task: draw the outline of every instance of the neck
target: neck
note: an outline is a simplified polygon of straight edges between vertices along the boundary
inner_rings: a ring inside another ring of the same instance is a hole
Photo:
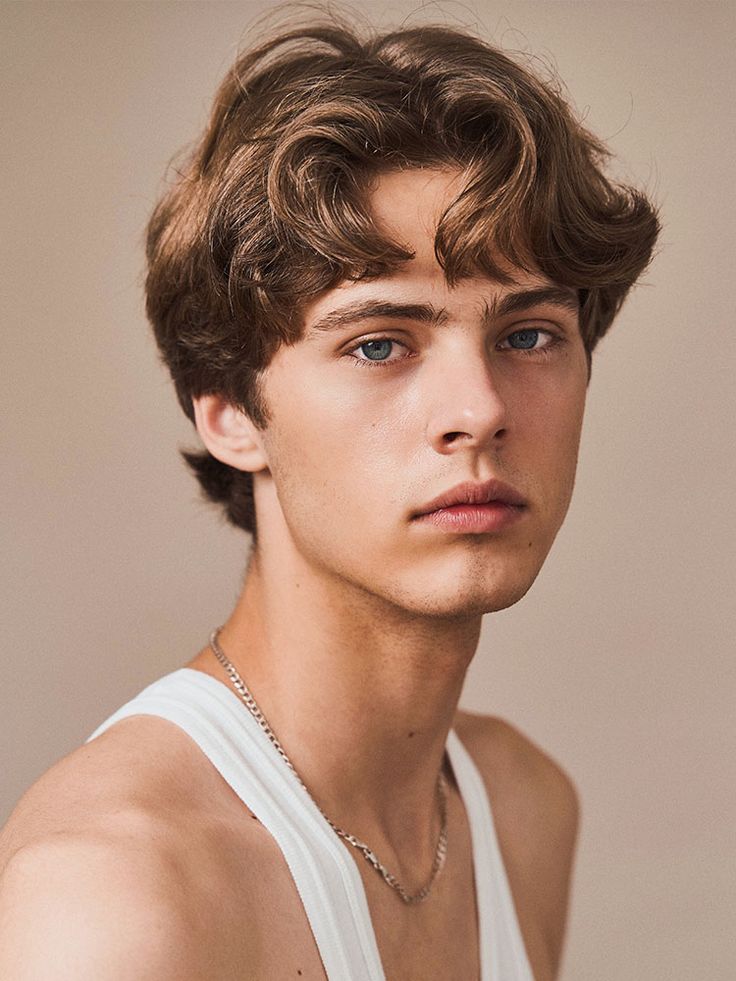
[[[219,643],[242,677],[313,799],[336,825],[368,843],[384,860],[393,853],[403,865],[432,863],[440,825],[436,782],[467,669],[477,646],[481,616],[450,620],[412,615],[342,580],[320,575],[305,564],[288,575],[256,555],[252,558],[237,606],[220,633]],[[223,667],[212,657],[213,673],[230,685]]]

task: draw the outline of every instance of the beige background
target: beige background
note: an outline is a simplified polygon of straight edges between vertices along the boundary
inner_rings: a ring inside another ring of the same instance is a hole
[[[576,493],[570,515],[533,590],[518,606],[487,620],[463,696],[465,708],[501,714],[515,722],[564,764],[580,788],[583,816],[564,972],[564,981],[724,981],[736,978],[736,833],[733,570],[734,540],[734,201],[734,6],[716,3],[477,3],[443,5],[451,21],[478,25],[501,44],[552,59],[589,124],[623,159],[618,172],[646,185],[662,206],[664,227],[658,258],[596,355]],[[238,589],[246,541],[200,502],[175,448],[195,441],[157,361],[142,311],[142,231],[168,160],[202,126],[214,89],[253,17],[267,7],[262,3],[15,3],[2,7],[3,179],[2,309],[4,549],[1,707],[2,773],[1,821],[29,783],[144,685],[187,661],[229,609]],[[420,5],[393,1],[359,5],[377,22]]]

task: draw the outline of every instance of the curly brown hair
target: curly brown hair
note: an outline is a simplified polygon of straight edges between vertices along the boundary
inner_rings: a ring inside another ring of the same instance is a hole
[[[260,429],[270,420],[260,383],[262,373],[281,344],[293,344],[301,338],[303,302],[345,279],[376,276],[411,258],[406,246],[381,234],[365,205],[371,178],[388,169],[430,165],[460,167],[464,175],[463,188],[444,213],[436,230],[435,252],[450,284],[475,273],[509,281],[497,261],[499,255],[524,270],[532,263],[552,280],[579,291],[581,330],[588,357],[611,324],[629,290],[650,261],[659,229],[656,209],[641,190],[611,181],[602,172],[610,151],[578,121],[559,88],[473,34],[449,27],[423,26],[364,36],[349,26],[332,22],[277,34],[239,57],[216,93],[211,119],[198,145],[154,211],[147,234],[147,312],[185,414],[193,421],[193,397],[218,392],[244,411]],[[229,467],[206,452],[183,452],[208,498],[222,505],[230,522],[257,537],[252,474]]]

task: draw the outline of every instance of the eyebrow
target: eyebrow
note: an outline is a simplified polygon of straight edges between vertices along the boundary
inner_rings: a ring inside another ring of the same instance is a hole
[[[359,321],[390,318],[424,323],[433,326],[442,326],[450,320],[447,310],[434,308],[431,304],[405,304],[376,300],[355,302],[325,315],[310,326],[309,333],[316,336],[339,329]],[[556,306],[573,313],[579,313],[580,305],[578,295],[574,290],[558,286],[546,286],[509,293],[499,300],[485,305],[484,319],[507,316],[543,304]]]

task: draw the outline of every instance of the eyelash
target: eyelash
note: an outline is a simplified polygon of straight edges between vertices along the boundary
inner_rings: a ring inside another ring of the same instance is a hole
[[[562,338],[550,331],[540,328],[520,328],[508,334],[504,341],[516,334],[533,331],[542,335],[546,335],[549,339],[546,345],[541,348],[505,348],[502,350],[512,350],[522,355],[538,355],[547,356],[554,347],[563,342]],[[387,341],[395,345],[406,347],[402,342],[387,336],[378,336],[365,339],[347,351],[346,354],[357,366],[382,367],[396,364],[406,359],[375,361],[365,358],[354,357],[352,353],[369,343]]]

